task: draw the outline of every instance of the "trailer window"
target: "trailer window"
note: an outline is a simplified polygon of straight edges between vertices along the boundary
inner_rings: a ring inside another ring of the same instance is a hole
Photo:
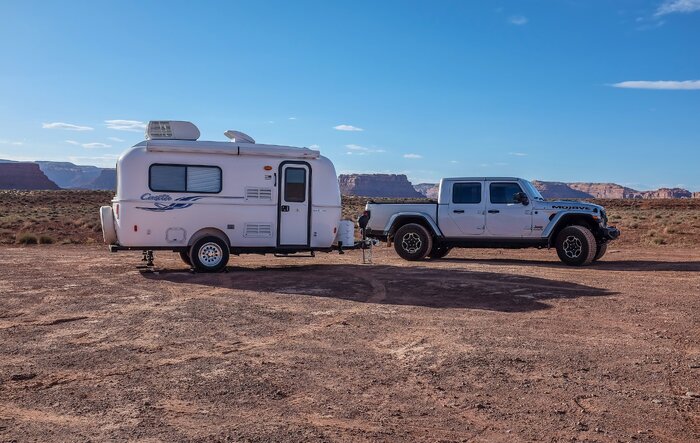
[[[522,192],[521,187],[516,183],[490,183],[490,200],[492,204],[506,204],[519,203],[515,198],[515,194]]]
[[[150,166],[149,175],[149,186],[152,191],[161,192],[183,192],[206,193],[219,193],[221,190],[221,168],[213,166],[202,166],[170,165],[156,164]]]
[[[285,202],[304,202],[306,199],[306,169],[300,168],[285,168],[284,196]]]
[[[456,183],[453,185],[452,202],[458,204],[476,204],[481,203],[482,188],[480,183]]]

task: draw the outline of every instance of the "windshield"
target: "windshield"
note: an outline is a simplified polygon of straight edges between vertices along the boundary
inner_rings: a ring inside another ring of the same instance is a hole
[[[544,201],[544,199],[538,190],[533,186],[531,182],[527,181],[523,181],[524,185],[528,188],[528,192],[534,199],[535,200]]]

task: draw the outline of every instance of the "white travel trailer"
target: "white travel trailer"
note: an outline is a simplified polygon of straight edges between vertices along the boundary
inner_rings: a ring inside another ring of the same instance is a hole
[[[237,131],[227,131],[228,142],[198,141],[200,133],[195,124],[179,121],[151,121],[148,125],[145,141],[138,143],[120,157],[117,164],[117,190],[111,206],[103,206],[100,213],[104,238],[111,251],[128,250],[144,250],[151,257],[154,250],[178,251],[184,261],[200,271],[218,271],[226,266],[230,253],[295,253],[305,251],[330,251],[338,246],[337,234],[340,226],[341,204],[339,187],[334,165],[316,150],[283,146],[258,144],[250,137]],[[352,233],[345,239],[345,246],[353,247]]]

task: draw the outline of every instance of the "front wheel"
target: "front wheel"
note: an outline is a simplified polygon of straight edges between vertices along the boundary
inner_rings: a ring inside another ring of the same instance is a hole
[[[581,266],[590,264],[593,260],[597,251],[597,244],[595,238],[589,229],[583,226],[577,225],[565,227],[558,235],[556,241],[556,247],[557,253],[561,261],[566,264],[572,266]]]
[[[597,250],[595,256],[593,260],[594,262],[600,260],[605,254],[607,250],[608,243],[599,243],[597,246]]]
[[[191,263],[196,271],[205,272],[218,272],[225,268],[229,259],[229,248],[225,241],[215,236],[207,236],[195,242],[190,250],[189,257]]]
[[[424,259],[432,249],[433,245],[432,237],[425,227],[415,223],[411,223],[400,227],[394,236],[394,244],[395,250],[400,257],[406,260],[413,261]]]
[[[442,246],[434,244],[428,256],[431,259],[439,259],[443,258],[451,251],[452,247],[446,246]]]

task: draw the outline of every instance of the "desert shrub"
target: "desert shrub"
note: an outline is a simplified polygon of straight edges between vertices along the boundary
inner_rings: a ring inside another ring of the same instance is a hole
[[[652,243],[656,245],[663,245],[667,244],[667,241],[665,239],[656,237],[658,238],[656,238],[652,239]]]
[[[637,229],[639,226],[639,224],[637,223],[631,223],[629,226],[629,228],[633,229]]]
[[[38,243],[38,239],[35,235],[26,233],[27,234],[24,234],[18,235],[17,239],[17,243],[27,245],[31,245],[36,244]]]
[[[52,244],[54,243],[54,239],[51,237],[47,235],[41,235],[38,240],[40,244]]]

